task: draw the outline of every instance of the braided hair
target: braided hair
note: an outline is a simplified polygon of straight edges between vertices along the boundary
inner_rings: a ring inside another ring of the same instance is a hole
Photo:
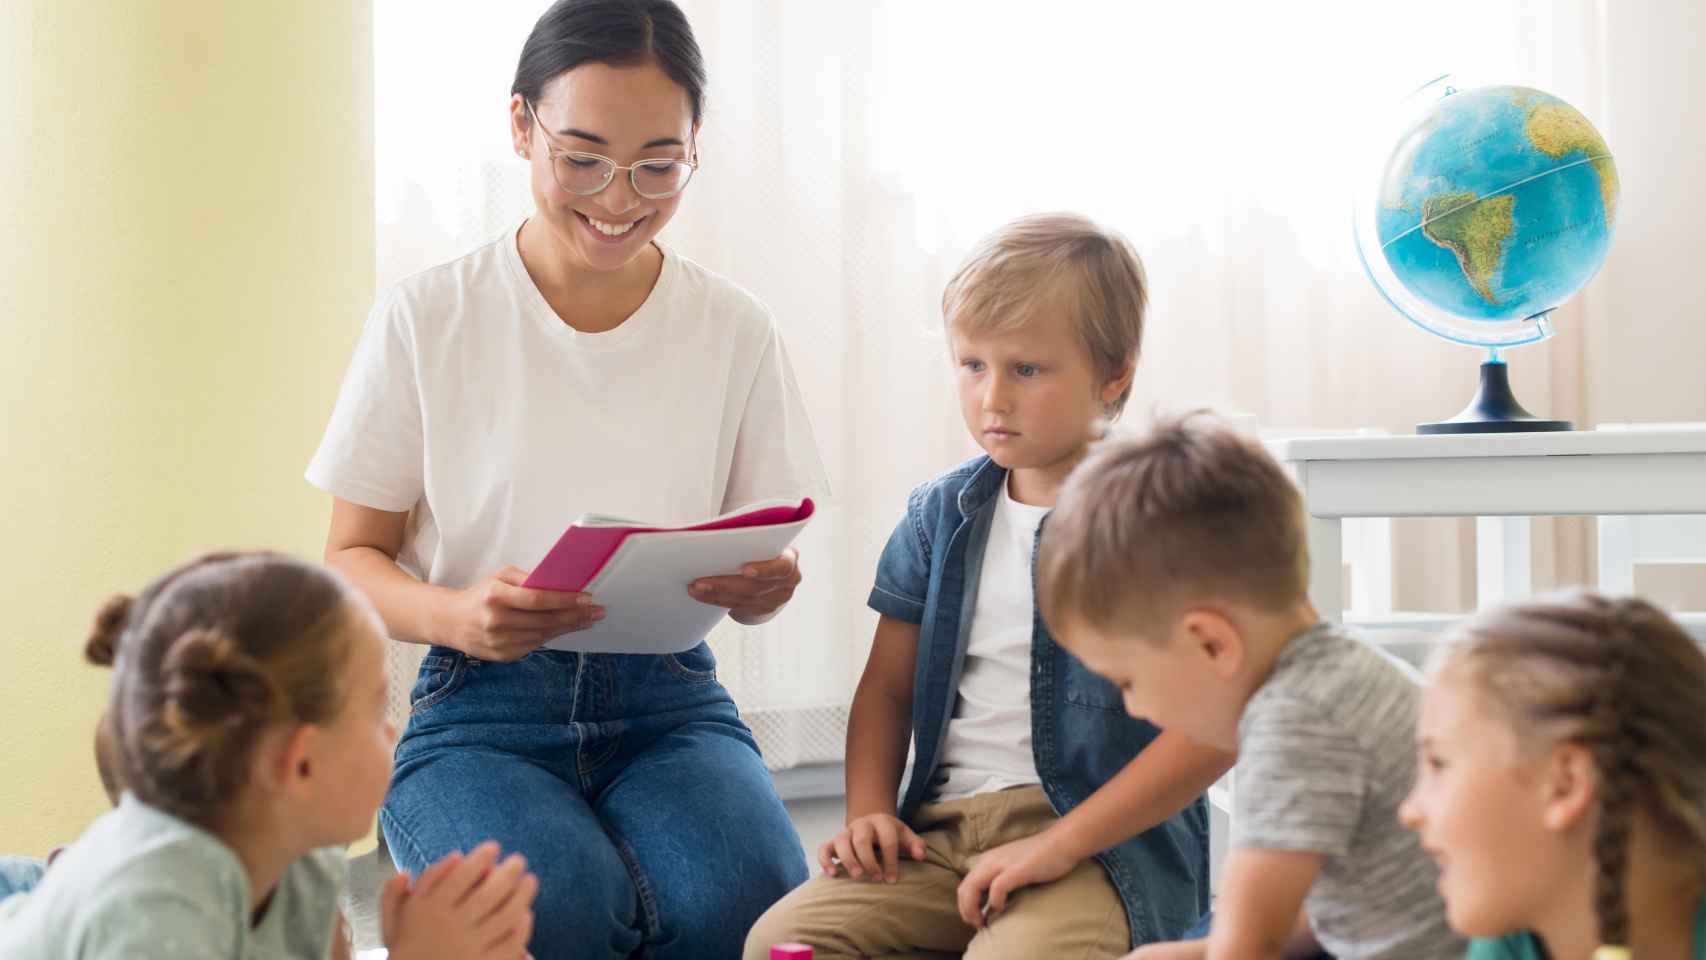
[[[1706,882],[1706,722],[1706,655],[1677,623],[1646,600],[1573,591],[1489,610],[1466,621],[1460,629],[1460,641],[1447,649],[1443,666],[1473,678],[1507,713],[1521,736],[1575,742],[1589,749],[1597,772],[1597,818],[1592,848],[1597,870],[1594,905],[1602,944],[1596,960],[1627,960],[1631,931],[1626,891],[1632,825],[1638,814],[1652,823],[1667,844],[1694,863]]]

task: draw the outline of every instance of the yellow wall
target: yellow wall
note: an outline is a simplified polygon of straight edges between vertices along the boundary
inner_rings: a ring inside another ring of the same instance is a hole
[[[357,0],[299,0],[267,4],[218,0],[132,0],[77,4],[53,0],[5,0],[0,10],[0,456],[0,853],[39,853],[76,835],[105,806],[88,747],[108,675],[81,662],[81,641],[96,605],[113,590],[134,591],[154,574],[191,554],[222,546],[271,546],[318,557],[329,503],[301,480],[372,295],[374,270],[371,4]]]

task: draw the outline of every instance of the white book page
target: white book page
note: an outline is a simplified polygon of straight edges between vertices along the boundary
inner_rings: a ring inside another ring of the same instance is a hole
[[[550,649],[591,653],[661,654],[685,652],[700,644],[728,610],[702,603],[687,594],[688,583],[706,576],[739,575],[744,564],[769,560],[782,553],[809,521],[803,520],[784,525],[709,531],[673,531],[630,535],[585,590],[606,612],[605,618],[587,629],[554,637],[544,645]]]

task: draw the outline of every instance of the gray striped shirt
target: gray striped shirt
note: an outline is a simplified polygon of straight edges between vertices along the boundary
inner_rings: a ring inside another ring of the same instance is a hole
[[[1460,960],[1467,945],[1449,930],[1436,886],[1437,869],[1396,815],[1415,778],[1414,740],[1420,691],[1413,672],[1334,624],[1319,624],[1289,640],[1262,687],[1251,697],[1240,720],[1232,846],[1323,854],[1326,863],[1304,902],[1313,929],[1322,946],[1340,960]]]

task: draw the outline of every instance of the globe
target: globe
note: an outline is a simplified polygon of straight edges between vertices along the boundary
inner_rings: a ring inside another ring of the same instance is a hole
[[[1493,375],[1504,377],[1500,349],[1543,340],[1553,333],[1548,314],[1579,291],[1603,266],[1614,233],[1620,185],[1614,157],[1594,125],[1568,102],[1533,88],[1505,85],[1460,89],[1445,76],[1417,92],[1372,157],[1379,165],[1378,176],[1357,200],[1356,241],[1366,272],[1386,301],[1422,329],[1455,342],[1492,349]],[[1509,398],[1508,420],[1534,421],[1512,429],[1569,429],[1563,421],[1538,421]],[[1495,427],[1419,428],[1426,432],[1490,432]],[[1481,420],[1500,420],[1496,399]],[[1474,403],[1458,420],[1476,420]]]

